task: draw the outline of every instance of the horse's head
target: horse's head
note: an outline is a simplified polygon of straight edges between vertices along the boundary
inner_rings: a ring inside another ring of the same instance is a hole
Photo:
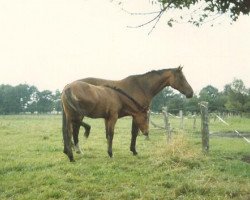
[[[142,111],[144,112],[139,112],[134,114],[133,117],[134,120],[141,132],[146,136],[148,136],[149,130],[149,123],[148,112],[146,111]]]
[[[188,98],[194,97],[193,96],[193,90],[192,88],[187,81],[182,71],[182,68],[184,67],[178,66],[180,67],[171,70],[170,84],[170,86],[177,90],[183,94]]]

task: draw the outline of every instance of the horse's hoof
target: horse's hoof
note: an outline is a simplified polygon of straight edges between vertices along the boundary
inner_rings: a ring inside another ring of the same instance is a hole
[[[113,153],[112,152],[108,152],[109,157],[112,158],[113,157]]]
[[[84,134],[85,138],[88,138],[90,133],[91,127],[87,127],[89,128],[86,128],[86,130]]]
[[[133,154],[135,156],[138,154],[136,150],[132,148],[130,150]]]
[[[68,156],[68,157],[70,161],[71,162],[75,162],[73,155],[73,154],[69,155]]]
[[[72,157],[74,156],[69,156],[70,163],[71,162],[75,162],[74,158]]]
[[[63,153],[67,155],[68,155],[68,154],[67,150],[64,149]]]

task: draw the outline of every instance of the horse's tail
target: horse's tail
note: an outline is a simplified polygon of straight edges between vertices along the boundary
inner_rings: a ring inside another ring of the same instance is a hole
[[[70,88],[69,88],[64,91],[67,102],[66,102],[71,109],[75,112],[80,115],[83,115],[83,113],[81,113],[81,109],[79,103],[75,100],[72,98],[72,93]]]
[[[62,107],[62,131],[63,135],[64,135],[66,128],[66,116],[63,106]]]
[[[64,143],[65,144],[67,144],[71,141],[67,141],[69,140],[68,133],[69,135],[68,131],[67,122],[65,111],[65,107],[69,107],[74,110],[75,110],[75,107],[72,101],[71,94],[71,92],[69,88],[64,91],[63,90],[62,97],[63,97],[62,100],[62,132]]]
[[[64,145],[64,153],[67,154],[67,149],[65,145],[66,145],[68,141],[67,142],[68,138],[67,136],[68,132],[67,134],[66,120],[66,116],[65,111],[63,105],[62,106],[62,133]]]

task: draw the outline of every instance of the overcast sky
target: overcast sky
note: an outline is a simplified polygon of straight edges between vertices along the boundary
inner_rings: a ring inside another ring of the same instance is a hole
[[[234,77],[242,79],[247,87],[250,87],[250,16],[241,17],[237,22],[231,25],[222,17],[215,27],[210,27],[209,23],[199,28],[186,24],[178,24],[172,28],[166,25],[166,16],[162,18],[152,33],[147,35],[152,26],[136,29],[127,28],[127,26],[135,26],[148,20],[148,16],[132,16],[125,12],[121,8],[134,12],[150,11],[152,7],[147,0],[129,1],[122,6],[108,0],[76,0],[72,1],[64,0],[0,0],[0,84],[7,84],[16,85],[20,83],[25,83],[37,86],[39,90],[49,89],[50,90],[61,89],[68,83],[74,80],[86,77],[97,77],[109,79],[121,79],[132,74],[140,74],[155,69],[170,68],[184,65],[184,72],[187,79],[196,92],[210,84],[222,90],[224,85],[233,81]]]

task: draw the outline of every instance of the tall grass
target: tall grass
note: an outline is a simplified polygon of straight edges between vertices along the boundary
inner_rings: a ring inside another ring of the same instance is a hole
[[[0,199],[231,199],[250,199],[250,164],[241,160],[246,156],[250,156],[250,145],[240,138],[212,138],[210,142],[211,150],[208,155],[203,155],[201,151],[201,142],[199,137],[188,129],[181,131],[177,127],[171,144],[167,145],[165,131],[150,127],[150,141],[145,140],[144,136],[139,136],[137,142],[138,156],[133,156],[129,150],[130,140],[130,130],[131,122],[130,118],[124,118],[119,120],[116,126],[113,148],[114,158],[110,159],[106,152],[106,143],[103,120],[85,120],[93,126],[88,140],[84,139],[82,129],[80,135],[80,143],[84,151],[83,155],[74,154],[76,159],[76,163],[70,163],[67,158],[62,152],[63,148],[61,132],[61,116],[0,116]],[[153,120],[159,123],[163,123],[162,118],[153,116]]]

